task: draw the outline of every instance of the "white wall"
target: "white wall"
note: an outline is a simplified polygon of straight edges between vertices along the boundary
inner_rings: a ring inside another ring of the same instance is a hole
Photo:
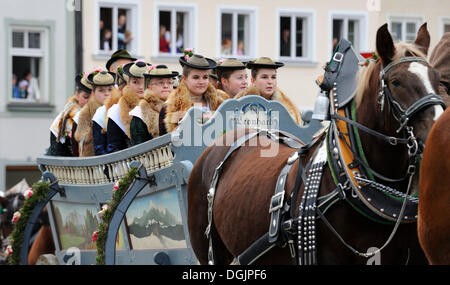
[[[0,62],[3,62],[0,66],[0,168],[0,191],[3,187],[5,171],[4,167],[10,163],[17,165],[22,164],[26,165],[44,153],[45,149],[49,146],[49,127],[54,118],[60,112],[68,98],[73,91],[74,65],[73,67],[74,53],[73,41],[69,41],[70,47],[67,42],[67,38],[74,37],[74,33],[68,33],[68,18],[68,12],[65,0],[16,0],[12,1],[0,1]],[[41,22],[52,23],[54,41],[50,43],[52,47],[49,54],[53,77],[49,81],[49,97],[53,98],[50,103],[55,106],[53,112],[14,112],[7,109],[7,100],[11,95],[5,93],[7,83],[11,85],[10,76],[11,72],[4,63],[8,60],[7,56],[9,47],[5,46],[5,39],[9,36],[5,24],[5,19],[9,19],[37,23]],[[69,81],[69,75],[73,79]]]

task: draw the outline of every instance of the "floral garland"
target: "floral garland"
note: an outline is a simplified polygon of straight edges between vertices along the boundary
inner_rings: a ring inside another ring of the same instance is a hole
[[[104,205],[99,213],[101,220],[97,231],[92,234],[92,241],[96,243],[97,250],[96,265],[104,265],[105,261],[105,245],[108,231],[110,223],[114,213],[122,199],[124,195],[138,174],[138,167],[132,167],[126,175],[120,180],[115,183],[113,189],[112,201]]]
[[[20,253],[23,241],[23,237],[26,225],[27,225],[28,221],[31,216],[36,205],[46,199],[50,188],[50,183],[45,181],[40,181],[32,185],[32,188],[29,188],[24,194],[26,200],[23,206],[19,211],[14,213],[12,221],[14,224],[14,228],[11,234],[11,245],[8,246],[4,255],[7,256],[10,265],[20,265]]]

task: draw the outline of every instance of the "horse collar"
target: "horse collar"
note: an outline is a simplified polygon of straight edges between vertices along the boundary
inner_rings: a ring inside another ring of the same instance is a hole
[[[400,192],[383,184],[376,182],[363,153],[362,148],[357,129],[343,120],[332,120],[328,133],[328,159],[335,183],[348,193],[346,201],[354,207],[372,220],[383,223],[392,223],[398,221],[404,201],[406,205],[401,222],[414,222],[417,218],[417,207],[418,199]],[[356,107],[352,102],[352,106],[348,105],[344,108],[334,110],[342,117],[353,119],[350,115],[356,111],[350,109]],[[409,172],[416,169],[407,169],[409,170],[405,177],[400,179],[394,179],[391,181],[400,181],[411,176]]]

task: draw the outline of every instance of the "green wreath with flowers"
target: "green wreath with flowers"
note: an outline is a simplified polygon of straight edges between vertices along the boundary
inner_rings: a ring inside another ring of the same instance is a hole
[[[92,241],[96,243],[97,250],[96,263],[98,265],[104,265],[105,261],[105,245],[108,231],[110,223],[115,211],[116,210],[124,195],[138,174],[138,167],[132,167],[124,177],[120,180],[114,184],[112,200],[103,206],[101,211],[99,212],[101,219],[98,230],[93,233],[92,237]]]
[[[33,184],[31,188],[26,191],[24,195],[26,199],[24,204],[18,212],[14,213],[13,219],[14,227],[10,237],[11,243],[7,248],[5,254],[8,258],[9,265],[20,265],[20,253],[23,241],[25,228],[26,228],[28,221],[31,216],[36,205],[44,201],[46,198],[50,189],[50,183],[46,181],[40,181]]]

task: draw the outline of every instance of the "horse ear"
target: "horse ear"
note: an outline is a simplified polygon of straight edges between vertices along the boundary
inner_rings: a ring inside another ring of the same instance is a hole
[[[430,35],[427,29],[427,23],[425,22],[419,29],[417,37],[414,43],[426,56],[428,54],[428,50],[430,45]]]
[[[377,53],[382,60],[384,66],[388,65],[392,60],[395,54],[395,48],[393,40],[391,35],[388,29],[388,24],[386,23],[378,29],[376,39],[376,45]]]

